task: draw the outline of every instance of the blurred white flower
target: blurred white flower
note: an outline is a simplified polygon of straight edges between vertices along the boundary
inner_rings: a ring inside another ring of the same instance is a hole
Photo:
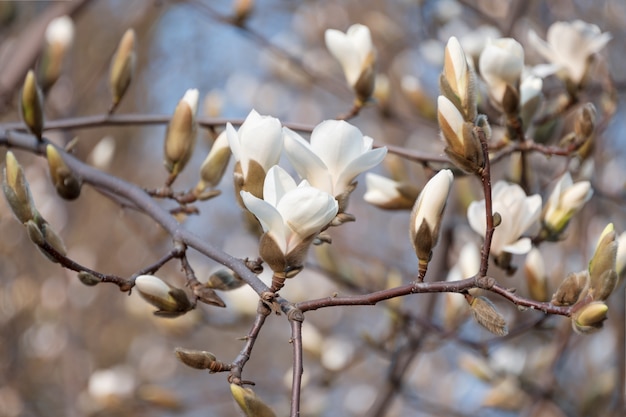
[[[488,41],[480,56],[479,63],[480,74],[486,83],[489,89],[489,93],[498,104],[502,104],[507,85],[517,90],[524,65],[524,51],[522,45],[512,38],[500,38],[500,39]]]
[[[372,149],[374,139],[363,135],[359,129],[345,121],[333,120],[327,120],[316,126],[311,135],[310,143],[288,128],[284,128],[284,147],[288,158],[300,176],[305,179],[313,186],[332,195],[339,200],[341,210],[345,208],[347,196],[353,189],[353,181],[360,173],[377,165],[383,160],[387,152],[385,147]]]
[[[520,114],[525,128],[528,126],[532,120],[540,106],[543,99],[542,88],[543,90],[543,79],[529,72],[522,74],[522,81],[520,87]]]
[[[541,39],[532,29],[529,34],[529,41],[541,56],[552,64],[552,72],[561,71],[572,81],[577,84],[581,82],[587,70],[590,57],[601,50],[612,38],[609,32],[601,33],[598,26],[579,20],[571,22],[565,22],[561,21],[553,23],[547,31],[547,42]]]
[[[403,182],[399,182],[377,174],[367,173],[365,178],[367,190],[363,198],[369,203],[380,208],[391,210],[408,209],[412,208],[419,193],[418,189],[410,184]]]
[[[263,193],[264,199],[260,199],[248,192],[242,190],[241,195],[246,208],[257,217],[263,229],[276,244],[284,255],[288,254],[302,243],[320,232],[337,214],[337,202],[330,194],[313,187],[304,179],[298,186],[291,176],[283,169],[276,165],[269,170],[265,179]]]
[[[355,91],[360,98],[367,99],[373,91],[375,79],[375,73],[374,69],[376,58],[376,53],[372,41],[370,31],[368,27],[360,24],[355,24],[350,27],[346,33],[333,29],[327,29],[325,33],[325,42],[327,47],[330,52],[339,62],[344,72],[347,82]]]
[[[282,139],[281,124],[278,119],[270,116],[262,116],[253,109],[237,131],[229,122],[226,129],[228,140],[232,152],[235,158],[240,164],[243,177],[247,178],[251,162],[253,161],[261,167],[266,173],[270,168],[278,163],[282,149]]]
[[[616,271],[619,277],[623,274],[626,268],[626,232],[622,232],[617,238],[618,246],[616,257]]]
[[[568,171],[558,181],[547,202],[543,214],[543,223],[552,233],[559,233],[564,230],[572,216],[581,209],[584,204],[590,199],[593,194],[593,190],[589,181],[581,181],[574,183]]]
[[[46,28],[45,35],[46,42],[50,45],[56,45],[56,47],[66,48],[73,43],[74,36],[74,24],[70,16],[64,15],[51,20]]]
[[[487,25],[482,25],[466,33],[459,37],[459,41],[466,55],[470,58],[468,62],[473,66],[475,62],[477,62],[481,54],[487,43],[488,39],[496,39],[501,37],[500,31],[495,27]]]
[[[542,200],[540,195],[527,196],[521,187],[516,184],[510,184],[504,181],[498,181],[492,189],[493,212],[501,215],[501,223],[495,229],[492,240],[491,253],[496,256],[503,252],[515,254],[524,254],[531,250],[531,240],[526,237],[520,238],[525,231],[538,220],[541,213]],[[484,236],[486,229],[485,199],[478,201],[474,201],[469,205],[467,215],[470,225],[474,231]]]
[[[532,299],[539,301],[548,301],[549,297],[547,285],[547,275],[544,260],[539,249],[533,247],[526,257],[524,268],[528,289]]]

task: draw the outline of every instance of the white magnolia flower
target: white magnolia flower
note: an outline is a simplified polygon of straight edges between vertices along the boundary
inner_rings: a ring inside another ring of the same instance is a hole
[[[608,32],[602,33],[598,26],[579,20],[571,22],[557,21],[549,27],[547,34],[547,42],[541,39],[532,29],[529,34],[529,41],[537,51],[548,61],[552,63],[552,71],[562,71],[565,76],[577,84],[581,82],[586,72],[590,57],[602,49],[612,37]]]
[[[414,205],[411,216],[410,233],[410,237],[419,260],[427,263],[430,259],[430,253],[432,249],[437,243],[441,219],[454,178],[451,170],[445,169],[440,171],[430,179],[423,189]]]
[[[280,121],[276,118],[269,116],[263,116],[254,110],[252,110],[238,130],[235,130],[233,126],[228,122],[226,130],[231,150],[235,158],[240,164],[243,177],[247,178],[251,161],[255,161],[266,172],[279,161],[282,150],[282,134]]]
[[[373,149],[373,139],[363,135],[359,129],[345,121],[333,120],[327,120],[316,126],[311,135],[310,143],[288,128],[284,128],[284,147],[288,158],[300,176],[308,181],[312,186],[328,193],[337,198],[347,197],[343,195],[352,191],[353,181],[360,173],[377,165],[383,160],[387,152],[385,147]]]
[[[585,203],[594,195],[589,181],[581,181],[573,183],[570,173],[566,172],[557,183],[549,198],[544,209],[543,217],[543,221],[549,230],[557,233],[563,230],[573,215],[580,210]]]
[[[502,38],[495,40],[489,40],[486,46],[480,55],[479,64],[480,74],[485,81],[489,89],[490,94],[497,103],[502,103],[507,85],[516,88],[520,80],[524,64],[524,51],[522,45],[511,38]]]
[[[469,63],[473,66],[478,60],[489,39],[496,39],[501,37],[500,31],[495,27],[487,25],[482,25],[477,28],[470,31],[462,35],[459,39],[459,41],[466,55],[469,59]]]
[[[493,212],[501,215],[501,223],[495,229],[492,240],[491,252],[496,256],[503,252],[515,254],[524,254],[531,250],[531,240],[526,237],[520,238],[525,231],[538,220],[541,213],[542,200],[540,195],[527,196],[521,187],[516,184],[510,184],[504,181],[498,181],[492,189]],[[467,215],[471,228],[481,235],[485,235],[486,227],[485,200],[471,202],[469,206]]]
[[[368,27],[360,24],[355,24],[350,27],[346,33],[333,29],[326,30],[325,35],[325,39],[326,45],[330,52],[339,62],[344,72],[348,84],[359,93],[366,98],[370,95],[373,89],[375,74],[373,68],[375,64],[375,57],[376,53],[372,41],[370,31]]]
[[[377,174],[367,173],[365,177],[367,190],[363,198],[369,203],[380,208],[393,210],[404,209],[411,209],[419,193],[418,189],[410,184],[403,182],[399,182],[394,180]]]
[[[533,118],[538,110],[543,98],[542,90],[543,88],[543,79],[529,72],[523,74],[520,89],[520,106],[521,110],[520,115],[525,126],[527,126]]]
[[[304,179],[298,186],[291,176],[283,169],[276,165],[269,170],[265,179],[263,193],[264,199],[260,199],[245,191],[240,192],[246,208],[256,216],[265,232],[270,236],[285,255],[297,248],[299,244],[317,234],[336,216],[338,209],[337,202],[331,195],[312,186]]]

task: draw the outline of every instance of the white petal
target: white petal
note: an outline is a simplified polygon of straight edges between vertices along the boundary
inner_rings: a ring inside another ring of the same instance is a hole
[[[298,173],[301,177],[306,179],[315,187],[328,192],[332,192],[332,179],[326,166],[322,160],[313,151],[309,143],[296,133],[287,128],[283,128],[284,138],[284,146],[287,157]]]
[[[263,195],[263,199],[274,207],[277,207],[279,202],[287,192],[297,187],[295,181],[284,169],[277,165],[274,165],[267,173],[264,182]]]
[[[511,244],[507,245],[502,248],[503,251],[508,252],[514,254],[523,254],[527,253],[531,250],[532,246],[530,238],[522,238]]]
[[[281,215],[277,209],[267,202],[258,198],[246,191],[241,191],[240,194],[245,205],[248,210],[256,216],[265,232],[270,232],[272,236],[283,252],[286,253],[287,247],[287,239],[288,231]]]
[[[473,230],[477,233],[484,236],[486,229],[486,215],[485,200],[475,201],[470,204],[467,211],[467,217],[470,225]]]
[[[197,112],[199,93],[197,89],[188,89],[185,93],[182,99],[182,101],[186,102],[189,106],[193,115],[195,116]]]
[[[241,146],[239,136],[237,132],[230,122],[226,126],[226,132],[229,145],[232,153],[236,161],[241,161],[242,159],[241,150]],[[242,162],[242,170],[244,170],[244,176],[247,171],[247,162],[246,165],[246,170],[243,169],[243,160]]]
[[[387,153],[387,147],[379,148],[367,152],[363,154],[349,163],[335,180],[334,189],[334,195],[340,194],[345,188],[348,185],[361,173],[379,164],[385,157]]]
[[[330,52],[340,63],[344,72],[346,79],[351,86],[354,86],[358,80],[361,72],[361,62],[359,53],[355,48],[352,42],[348,39],[347,35],[337,30],[329,29],[325,33],[325,39],[326,45]]]
[[[364,200],[373,205],[383,205],[394,199],[401,197],[401,196],[397,189],[398,183],[392,179],[379,175],[371,173],[367,173],[365,177],[367,191],[364,196]]]

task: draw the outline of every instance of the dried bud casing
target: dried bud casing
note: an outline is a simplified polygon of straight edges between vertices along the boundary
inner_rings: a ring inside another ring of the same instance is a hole
[[[232,396],[247,417],[275,417],[276,415],[273,410],[258,397],[252,389],[243,387],[239,385],[230,383],[230,387]]]
[[[193,293],[197,298],[200,301],[206,304],[221,307],[227,307],[223,300],[219,297],[215,291],[210,288],[208,288],[201,284],[200,284],[193,287]]]
[[[583,306],[572,314],[572,326],[575,331],[581,334],[588,334],[597,331],[603,327],[603,322],[607,319],[608,306],[604,303],[600,301],[595,301]]]
[[[28,183],[25,177],[23,170],[21,166],[11,151],[6,152],[4,175],[2,186],[7,201],[17,219],[22,223],[25,223],[35,218],[36,211]]]
[[[175,350],[175,354],[180,361],[186,365],[195,369],[209,369],[216,360],[216,357],[212,353],[205,351],[184,349],[184,348],[177,347]]]
[[[492,333],[499,336],[504,336],[508,334],[508,329],[507,324],[503,316],[498,312],[493,304],[487,298],[480,296],[474,297],[470,304],[471,309],[477,322]]]
[[[589,276],[587,271],[581,271],[577,273],[570,273],[559,286],[557,290],[552,297],[551,303],[558,306],[570,306],[575,304],[580,299],[582,294],[585,293],[588,286]]]
[[[36,77],[33,71],[29,70],[25,78],[21,95],[20,106],[21,116],[29,131],[39,139],[41,139],[42,135],[44,121],[43,108],[43,94],[37,82]]]
[[[124,34],[112,59],[111,63],[109,83],[112,92],[113,106],[117,106],[123,97],[129,86],[135,70],[136,60],[136,54],[135,50],[136,36],[133,29],[128,29]]]
[[[57,192],[62,198],[69,200],[73,200],[79,197],[81,191],[82,181],[72,172],[63,159],[58,151],[53,145],[49,144],[46,148],[46,152],[51,178]]]

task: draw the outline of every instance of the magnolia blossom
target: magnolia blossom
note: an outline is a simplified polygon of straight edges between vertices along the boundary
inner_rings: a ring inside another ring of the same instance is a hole
[[[355,24],[350,27],[346,33],[332,29],[325,30],[325,39],[326,45],[330,52],[339,62],[343,69],[348,84],[360,95],[364,98],[369,97],[373,90],[375,75],[373,68],[375,63],[375,57],[376,53],[372,41],[370,31],[368,27],[360,24]]]
[[[593,192],[589,181],[582,181],[573,183],[570,173],[566,172],[557,183],[549,198],[544,209],[543,217],[543,221],[546,227],[551,231],[557,233],[563,230],[573,215],[580,210],[585,203],[591,198]]]
[[[276,244],[282,253],[286,255],[293,251],[303,242],[318,234],[336,215],[339,208],[336,201],[330,194],[311,186],[305,179],[298,185],[285,170],[276,165],[269,170],[265,179],[262,199],[256,197],[249,192],[242,191],[241,196],[245,205],[249,211],[257,217],[263,229]]]
[[[365,178],[367,190],[363,198],[369,203],[383,209],[397,210],[400,209],[408,209],[412,208],[419,192],[420,191],[410,184],[399,182],[383,176],[371,173],[367,173]]]
[[[493,212],[501,215],[501,222],[495,229],[492,240],[491,252],[496,256],[503,252],[515,254],[524,254],[531,250],[531,239],[521,236],[530,226],[537,221],[541,213],[542,200],[540,195],[527,196],[521,187],[516,184],[510,184],[504,181],[498,181],[492,189]],[[486,217],[485,200],[471,202],[467,214],[470,225],[474,231],[482,235],[486,233]]]
[[[311,136],[310,143],[288,128],[284,128],[284,147],[288,158],[300,176],[305,179],[314,187],[326,192],[339,199],[341,208],[345,208],[347,197],[354,187],[353,182],[357,175],[364,171],[373,167],[382,161],[388,151],[385,147],[373,149],[373,139],[363,135],[359,129],[345,121],[333,120],[327,120],[315,127]]]
[[[276,118],[269,116],[262,116],[253,109],[237,131],[229,122],[226,128],[228,141],[232,152],[235,158],[239,163],[244,179],[248,177],[250,165],[253,161],[261,167],[265,173],[279,161],[282,150],[282,137],[280,121]]]
[[[543,98],[542,92],[543,86],[543,79],[531,73],[525,73],[522,77],[522,81],[520,87],[520,103],[521,113],[520,115],[525,126],[527,126],[533,118],[539,108]]]
[[[622,232],[617,238],[618,247],[616,255],[616,272],[620,277],[626,269],[626,232]]]
[[[581,82],[586,72],[590,57],[602,49],[612,37],[608,32],[602,33],[598,26],[579,20],[571,22],[557,21],[549,27],[547,34],[547,42],[541,39],[532,29],[529,34],[529,41],[537,51],[541,55],[552,64],[547,72],[561,71],[568,78],[576,84]]]
[[[430,253],[432,249],[436,244],[438,239],[439,227],[441,221],[442,215],[452,184],[454,178],[451,170],[445,169],[440,171],[428,181],[419,196],[415,204],[411,215],[410,236],[419,260],[423,262],[428,262],[430,258]]]
[[[465,121],[462,114],[457,108],[447,97],[440,95],[437,100],[438,110],[438,120],[444,139],[450,148],[456,152],[463,154],[465,148],[463,131]]]
[[[488,87],[491,95],[497,103],[502,103],[507,85],[516,89],[520,79],[524,65],[524,51],[522,46],[518,42],[511,38],[502,38],[495,40],[489,40],[486,46],[480,55],[479,64],[480,72]]]

